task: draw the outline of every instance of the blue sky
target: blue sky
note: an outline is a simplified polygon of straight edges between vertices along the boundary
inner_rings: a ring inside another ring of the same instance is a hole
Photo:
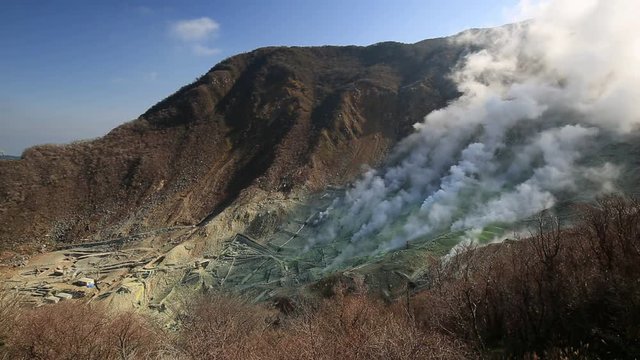
[[[10,154],[20,154],[24,148],[41,143],[61,143],[100,136],[119,124],[134,119],[149,107],[205,72],[224,58],[259,47],[275,45],[364,45],[390,40],[412,43],[428,38],[450,35],[470,27],[487,27],[505,23],[507,10],[517,4],[516,0],[385,1],[381,0],[267,1],[247,1],[185,0],[181,1],[15,0],[0,0],[0,150]]]

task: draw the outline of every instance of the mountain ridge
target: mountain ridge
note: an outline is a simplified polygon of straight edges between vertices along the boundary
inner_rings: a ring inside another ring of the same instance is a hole
[[[363,165],[378,166],[393,145],[412,130],[412,125],[430,111],[444,106],[459,94],[446,76],[465,49],[445,39],[432,39],[413,44],[386,42],[364,47],[267,47],[226,59],[195,81],[153,106],[137,119],[119,126],[97,140],[59,146],[43,145],[26,149],[20,161],[0,162],[0,221],[6,225],[0,232],[0,247],[28,250],[40,245],[73,242],[89,238],[102,238],[169,226],[202,224],[234,202],[240,193],[260,189],[269,193],[319,190],[329,184],[343,185],[357,177]]]

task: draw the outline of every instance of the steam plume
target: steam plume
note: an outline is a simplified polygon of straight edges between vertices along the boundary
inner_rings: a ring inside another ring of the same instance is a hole
[[[416,131],[398,144],[388,165],[381,170],[370,170],[340,199],[328,210],[320,232],[309,244],[346,239],[334,264],[355,256],[373,254],[404,246],[408,242],[450,231],[464,231],[471,241],[487,226],[513,223],[581,194],[595,195],[615,190],[616,180],[624,169],[624,163],[614,156],[604,159],[598,154],[609,144],[620,142],[635,129],[640,121],[640,42],[637,16],[640,12],[638,0],[596,1],[559,0],[544,4],[525,2],[518,8],[523,16],[534,16],[533,20],[489,30],[469,30],[451,40],[473,49],[456,68],[452,77],[463,95],[445,108],[428,114],[423,122],[415,125]]]

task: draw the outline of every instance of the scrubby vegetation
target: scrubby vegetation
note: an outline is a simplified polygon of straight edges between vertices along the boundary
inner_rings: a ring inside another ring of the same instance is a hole
[[[445,259],[434,259],[427,288],[416,292],[412,297],[389,304],[368,295],[363,288],[338,286],[332,298],[310,301],[282,298],[270,305],[257,305],[217,294],[205,294],[192,299],[176,309],[176,327],[168,330],[137,314],[111,314],[103,307],[69,302],[33,309],[18,309],[14,298],[4,295],[0,308],[0,353],[7,358],[52,359],[123,359],[138,358],[207,359],[408,359],[422,358],[455,359],[478,358],[638,358],[640,350],[640,201],[611,196],[579,210],[579,217],[572,227],[563,230],[555,217],[543,213],[537,224],[538,229],[526,239],[477,248],[461,247],[457,253]]]
[[[502,355],[521,356],[536,354],[554,358],[563,357],[637,358],[640,354],[640,204],[637,200],[611,197],[597,201],[596,205],[582,207],[578,212],[578,222],[569,229],[562,230],[556,218],[544,215],[539,218],[537,233],[525,240],[475,249],[463,249],[433,273],[433,286],[415,298],[415,312],[422,327],[440,329],[472,344],[478,353],[497,352]]]
[[[0,347],[0,355],[12,359],[129,359],[159,356],[164,348],[160,336],[161,332],[154,328],[148,320],[139,315],[131,313],[112,314],[101,306],[66,302],[55,305],[19,311],[14,307],[10,317],[2,320],[4,326],[0,332],[4,346]]]
[[[334,298],[299,308],[293,314],[285,315],[276,310],[259,305],[248,304],[239,299],[213,295],[204,295],[193,300],[177,315],[180,322],[179,330],[175,331],[151,325],[150,320],[131,313],[113,315],[101,306],[80,305],[69,302],[35,309],[20,311],[0,335],[4,341],[0,354],[13,359],[123,359],[146,358],[169,359],[413,359],[464,359],[472,355],[471,349],[463,342],[437,332],[429,333],[418,327],[406,310],[395,306],[390,306],[361,294],[339,294]]]
[[[404,309],[383,304],[360,293],[347,295],[340,290],[336,297],[313,304],[307,304],[288,315],[268,311],[260,307],[250,306],[232,299],[217,297],[202,297],[183,319],[184,326],[178,337],[177,346],[187,358],[300,359],[370,359],[465,358],[470,354],[464,344],[446,336],[435,333],[430,334],[419,328]]]

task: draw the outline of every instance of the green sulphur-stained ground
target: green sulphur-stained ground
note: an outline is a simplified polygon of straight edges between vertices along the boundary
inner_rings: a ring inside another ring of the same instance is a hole
[[[212,286],[218,286],[248,296],[257,302],[277,295],[292,294],[309,284],[322,284],[336,277],[345,276],[352,278],[359,278],[371,288],[388,297],[397,296],[409,282],[416,283],[428,272],[430,262],[428,258],[445,256],[455,246],[465,239],[465,231],[445,233],[438,236],[425,236],[414,240],[402,248],[372,255],[352,257],[336,264],[334,261],[350,243],[350,234],[344,234],[330,241],[307,248],[309,243],[309,237],[315,236],[318,230],[313,224],[321,206],[302,206],[294,218],[284,223],[277,232],[267,239],[253,239],[240,233],[231,241],[227,243],[221,254],[207,266],[207,271],[211,276]],[[506,226],[486,226],[477,237],[481,243],[486,243],[504,235]],[[370,238],[371,243],[380,243],[380,239]]]

